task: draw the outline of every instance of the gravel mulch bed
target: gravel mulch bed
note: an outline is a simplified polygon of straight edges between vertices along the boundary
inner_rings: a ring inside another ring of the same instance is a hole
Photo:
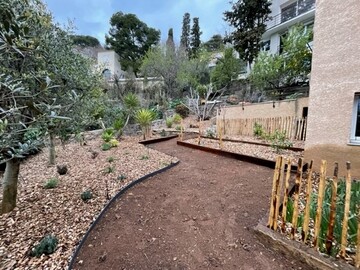
[[[297,152],[289,150],[282,150],[278,153],[270,147],[258,145],[243,143],[223,141],[223,146],[222,150],[252,156],[261,158],[269,160],[276,160],[277,156],[281,155],[287,158],[291,158],[293,164],[297,164],[297,159],[303,156],[303,152]],[[217,149],[220,149],[219,141],[211,139],[201,138],[200,145]],[[193,144],[198,144],[198,138],[194,138],[184,141]]]
[[[102,140],[98,138],[88,141],[86,146],[81,146],[76,143],[67,144],[64,149],[61,145],[57,147],[57,164],[66,164],[69,168],[67,175],[59,176],[55,166],[48,166],[48,153],[47,149],[35,156],[28,159],[21,165],[19,182],[17,207],[10,213],[0,216],[0,269],[66,269],[75,248],[89,227],[108,201],[112,197],[124,186],[136,179],[164,167],[178,159],[136,143],[140,139],[127,137],[120,141],[119,146],[108,151],[101,151]],[[39,258],[29,256],[29,252],[47,234],[55,235],[58,239],[58,245],[54,254],[47,256],[43,255]],[[58,178],[58,186],[53,189],[44,189],[44,184],[49,178]],[[80,196],[85,190],[91,190],[94,196],[91,200],[85,203]],[[113,162],[109,162],[109,157],[113,157]],[[0,195],[3,190],[0,186]]]

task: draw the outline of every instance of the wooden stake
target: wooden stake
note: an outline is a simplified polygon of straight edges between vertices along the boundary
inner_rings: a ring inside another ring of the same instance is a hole
[[[201,120],[199,121],[199,125],[198,140],[198,145],[200,145],[201,139]]]
[[[294,202],[294,208],[292,220],[291,239],[294,239],[297,228],[298,217],[299,209],[298,205],[299,203],[299,194],[301,187],[302,174],[303,162],[303,158],[299,158],[298,163],[297,172],[295,182]]]
[[[321,223],[322,213],[323,197],[324,197],[325,184],[326,172],[327,164],[326,160],[322,160],[321,165],[320,172],[320,176],[319,191],[317,205],[317,210],[315,222],[314,239],[314,247],[317,248],[319,242],[318,240],[320,227]]]
[[[347,240],[348,222],[350,205],[351,189],[351,166],[350,162],[346,162],[347,171],[346,178],[346,191],[345,200],[344,215],[342,228],[341,245],[340,256],[345,259],[346,252]]]
[[[180,135],[180,140],[183,141],[183,119],[181,119]]]
[[[306,203],[304,217],[304,221],[302,235],[302,239],[304,243],[305,243],[308,237],[309,226],[310,214],[311,197],[312,191],[312,184],[313,160],[311,160],[309,166],[307,173],[308,173],[307,181],[306,196]]]
[[[327,233],[326,242],[326,246],[327,254],[331,254],[332,245],[333,239],[333,233],[335,224],[336,208],[337,189],[338,179],[338,164],[339,163],[335,162],[334,171],[334,175],[332,181],[332,186],[331,201],[329,219],[329,225]]]
[[[357,242],[357,249],[356,253],[355,264],[356,268],[360,268],[360,205],[358,205],[357,210]]]
[[[280,193],[283,185],[284,175],[285,162],[285,158],[283,158],[281,159],[280,172],[277,181],[277,186],[276,199],[275,212],[274,217],[274,221],[273,226],[275,231],[277,230],[278,222],[277,222],[279,214],[280,202]]]
[[[223,146],[222,133],[220,129],[219,136],[219,145],[220,149],[223,149]]]
[[[267,226],[273,229],[274,219],[275,207],[276,203],[277,185],[276,187],[277,181],[277,180],[279,177],[279,171],[281,166],[282,158],[281,156],[278,156],[276,160],[276,163],[274,173],[272,189],[272,193],[270,205],[270,210],[268,224]]]
[[[282,209],[282,232],[285,233],[286,227],[286,222],[287,208],[289,189],[289,181],[291,173],[291,159],[289,158],[287,162],[287,170],[285,180],[285,184],[283,200]]]

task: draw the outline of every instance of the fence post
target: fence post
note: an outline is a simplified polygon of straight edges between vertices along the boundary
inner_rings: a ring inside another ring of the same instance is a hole
[[[272,189],[272,193],[270,205],[270,212],[269,214],[268,225],[266,225],[272,229],[273,229],[274,220],[274,216],[276,203],[277,185],[278,180],[279,176],[279,171],[281,167],[282,160],[282,156],[278,156],[276,160],[275,170],[274,172]]]
[[[304,243],[306,242],[308,235],[309,230],[310,210],[311,201],[312,187],[312,174],[313,160],[311,160],[309,166],[307,173],[308,173],[307,178],[306,198],[306,203],[304,217],[304,222],[302,234],[302,239]]]
[[[334,169],[334,175],[332,181],[332,186],[331,201],[329,219],[329,225],[326,238],[326,249],[328,254],[330,255],[331,253],[333,238],[333,233],[335,224],[336,208],[337,189],[338,179],[338,164],[339,163],[335,162]]]
[[[287,206],[288,201],[289,187],[289,182],[291,171],[291,160],[292,159],[288,158],[287,165],[287,170],[285,180],[284,194],[283,198],[282,211],[282,232],[285,233],[286,225]]]
[[[345,202],[343,224],[342,228],[341,245],[340,256],[344,258],[345,258],[346,252],[347,240],[348,220],[349,211],[350,207],[351,187],[351,166],[350,162],[346,162],[347,171],[346,178],[346,189]]]
[[[277,184],[276,201],[274,219],[274,225],[273,223],[274,230],[277,230],[277,226],[278,226],[277,220],[279,215],[280,201],[280,192],[282,188],[284,176],[285,160],[285,158],[282,158],[281,161],[280,169],[280,173],[278,177]]]
[[[314,239],[314,246],[316,249],[318,245],[318,241],[320,226],[321,224],[323,200],[325,187],[325,181],[326,175],[327,161],[325,160],[321,160],[320,176],[319,191],[317,205],[317,209],[315,222]]]
[[[303,158],[299,158],[298,163],[297,172],[295,182],[294,202],[294,208],[292,220],[291,239],[294,239],[297,228],[298,217],[298,213],[299,207],[298,208],[299,200],[299,194],[301,187],[302,174],[303,162]]]

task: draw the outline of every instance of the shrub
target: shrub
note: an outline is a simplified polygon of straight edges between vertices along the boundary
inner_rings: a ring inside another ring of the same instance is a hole
[[[105,143],[106,142],[110,142],[111,138],[112,140],[114,136],[114,130],[111,128],[107,128],[109,129],[105,129],[102,134],[102,136],[101,136]]]
[[[58,243],[58,239],[55,236],[51,235],[46,235],[40,242],[39,244],[35,246],[33,250],[31,251],[30,255],[33,256],[39,257],[43,254],[49,255],[50,254],[54,253]]]
[[[182,118],[179,114],[175,113],[177,114],[174,114],[172,120],[173,118],[173,123],[178,124],[180,124],[182,119]]]
[[[259,124],[256,122],[255,122],[253,130],[253,135],[256,137],[262,138],[264,136],[265,132],[261,124]]]
[[[174,128],[178,131],[181,131],[181,127],[182,126],[178,125]]]
[[[119,118],[115,120],[113,124],[113,128],[116,132],[116,136],[119,137],[122,135],[123,130],[125,123],[123,118]]]
[[[52,178],[50,179],[44,184],[44,188],[47,189],[52,189],[56,187],[57,187],[58,183],[58,179],[56,178]]]
[[[274,133],[269,135],[268,138],[271,143],[271,147],[278,153],[281,151],[279,150],[292,146],[292,142],[287,139],[286,137],[286,133],[278,130],[274,130],[276,131]]]
[[[207,128],[206,135],[207,137],[211,138],[215,138],[215,133],[210,127],[208,130]]]
[[[180,104],[175,107],[175,112],[181,116],[182,118],[186,118],[189,114],[189,111],[190,113],[188,106],[187,108],[184,104]]]
[[[85,202],[86,202],[91,199],[93,198],[93,196],[90,190],[88,190],[81,193],[81,199]]]
[[[163,137],[167,136],[166,135],[166,132],[163,128],[161,132],[160,131],[160,136]]]
[[[173,119],[171,118],[167,118],[166,120],[166,124],[167,128],[171,128],[173,124]]]
[[[103,151],[107,151],[111,149],[112,147],[113,146],[109,143],[103,143],[101,148]]]

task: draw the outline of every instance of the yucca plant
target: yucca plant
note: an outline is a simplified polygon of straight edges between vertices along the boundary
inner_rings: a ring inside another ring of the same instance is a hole
[[[142,127],[143,133],[143,139],[145,140],[147,136],[151,135],[150,134],[151,124],[152,122],[155,118],[154,112],[148,109],[141,109],[136,112],[135,117],[136,122]]]
[[[140,101],[137,95],[133,93],[127,93],[129,94],[125,95],[122,101],[123,101],[123,103],[125,110],[127,117],[126,115],[126,120],[123,126],[124,129],[127,125],[130,119],[131,118],[133,117],[140,105]]]

